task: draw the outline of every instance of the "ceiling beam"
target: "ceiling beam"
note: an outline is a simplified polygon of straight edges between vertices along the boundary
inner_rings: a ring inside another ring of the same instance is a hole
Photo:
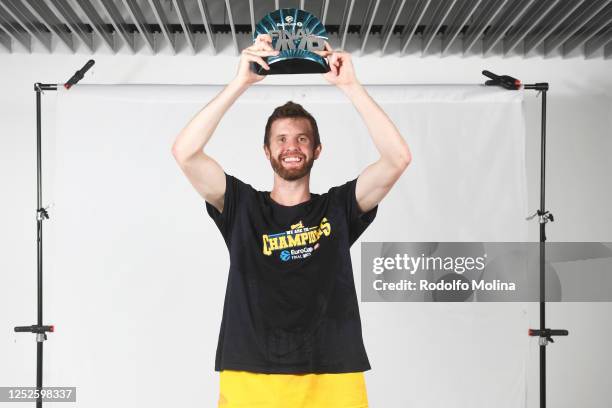
[[[253,0],[249,0],[249,10],[251,26],[251,31],[253,38],[255,34],[255,24],[254,9]]]
[[[600,49],[608,44],[612,43],[612,26],[610,26],[601,33],[590,39],[585,43],[585,57],[589,57]]]
[[[599,32],[612,23],[612,7],[608,7],[606,10],[596,16],[588,22],[588,26],[579,31],[578,33],[569,39],[561,46],[562,54],[565,56],[570,53],[579,46],[582,45],[592,38]]]
[[[389,15],[385,24],[386,29],[383,35],[383,41],[381,49],[381,56],[384,55],[386,49],[393,34],[395,26],[396,26],[404,6],[407,0],[395,0],[392,7]]]
[[[149,3],[160,28],[162,35],[166,38],[174,55],[177,51],[177,47],[174,34],[171,31],[168,18],[159,0],[149,0]]]
[[[410,15],[404,28],[401,39],[400,44],[400,56],[404,55],[411,41],[414,37],[419,26],[423,18],[431,3],[431,0],[419,0],[415,7],[411,10]]]
[[[80,20],[73,8],[69,5],[67,0],[49,0],[49,6],[55,10],[56,16],[64,22],[70,29],[72,33],[84,43],[89,50],[93,53],[95,50],[93,42],[93,34],[85,30],[85,25],[80,23]]]
[[[339,33],[342,37],[340,48],[343,50],[345,46],[348,31],[350,23],[350,19],[354,8],[355,0],[347,0],[346,3],[344,12],[342,22],[339,28]]]
[[[198,4],[203,21],[206,33],[211,49],[213,55],[217,54],[214,41],[214,34],[212,31],[211,23],[210,14],[207,7],[206,0],[198,0]]]
[[[230,2],[229,0],[225,0],[226,10],[227,10],[228,18],[230,25],[231,32],[236,55],[239,55],[240,52],[238,43],[236,35],[236,31],[233,19]]]
[[[323,2],[321,12],[321,16],[320,20],[323,25],[325,25],[328,11],[329,1],[330,0],[323,0]],[[276,0],[277,4],[276,8],[278,9],[278,0]]]
[[[0,7],[0,26],[4,32],[8,35],[15,41],[19,43],[29,52],[31,52],[31,38],[30,34],[26,31],[18,24],[13,21],[8,13],[5,12],[3,8]]]
[[[100,4],[104,9],[110,19],[111,23],[115,30],[128,45],[133,54],[136,52],[136,48],[135,41],[133,33],[127,31],[126,27],[126,23],[118,9],[113,1],[114,0],[99,0]]]
[[[360,50],[361,54],[364,54],[365,49],[368,38],[373,25],[374,20],[376,16],[380,2],[380,0],[370,0],[366,14],[360,30],[360,37],[362,38],[362,42]]]
[[[8,0],[0,3],[6,12],[33,37],[37,39],[44,47],[47,51],[51,52],[51,33],[49,32],[43,31],[36,27],[32,22],[36,20],[36,17],[30,13],[26,7],[17,0]]]
[[[11,41],[12,41],[12,37],[6,32],[5,31],[2,25],[0,25],[0,45],[2,45],[9,53],[12,52]]]
[[[612,57],[612,42],[609,42],[604,48],[604,59],[608,59],[608,58]]]
[[[422,44],[422,55],[425,55],[429,47],[438,33],[444,22],[450,13],[456,3],[457,0],[448,0],[440,3],[436,9],[435,8],[434,14],[424,33]]]
[[[481,37],[484,32],[505,6],[508,0],[495,1],[485,2],[484,6],[481,11],[475,19],[476,23],[470,26],[466,32],[463,41],[463,56],[467,53]]]
[[[24,5],[32,15],[38,18],[39,21],[43,23],[48,30],[53,33],[74,53],[75,51],[75,47],[72,36],[70,32],[46,4],[46,3],[39,0],[23,0]]]
[[[122,0],[132,20],[144,41],[147,46],[153,54],[156,54],[155,39],[152,30],[148,26],[142,11],[136,0]]]
[[[568,17],[586,0],[578,0],[570,2],[561,2],[558,7],[554,9],[544,26],[538,30],[526,36],[524,40],[523,51],[523,55],[527,55],[532,50],[540,44],[562,24],[568,19]]]
[[[185,36],[188,44],[193,54],[197,53],[196,52],[196,43],[189,16],[186,10],[185,5],[183,0],[172,0],[176,11]]]
[[[483,56],[490,52],[494,48],[497,43],[503,39],[507,31],[518,22],[521,17],[528,11],[533,4],[535,0],[523,0],[517,4],[513,4],[512,7],[505,8],[505,15],[502,15],[496,25],[491,27],[491,28],[484,38],[483,49]]]
[[[111,33],[108,31],[104,22],[91,3],[90,0],[80,0],[76,2],[84,14],[87,21],[90,25],[93,31],[99,35],[102,39],[104,43],[108,46],[113,53],[116,53],[115,41]]]
[[[568,23],[563,30],[555,35],[548,38],[544,41],[544,55],[548,55],[558,48],[580,30],[584,25],[587,22],[594,17],[605,7],[609,4],[611,0],[596,1],[594,0],[585,2],[585,7],[584,7],[572,14],[568,20]]]
[[[473,0],[471,3],[467,1],[460,3],[460,8],[456,15],[454,20],[447,28],[442,38],[441,55],[444,55],[449,49],[463,28],[468,22],[482,1],[483,0]]]
[[[544,1],[541,1],[535,4],[533,8],[529,10],[527,17],[514,27],[511,33],[504,38],[503,43],[503,54],[506,55],[510,53],[544,18],[548,16],[557,4],[558,4],[559,0],[549,0],[548,2]]]

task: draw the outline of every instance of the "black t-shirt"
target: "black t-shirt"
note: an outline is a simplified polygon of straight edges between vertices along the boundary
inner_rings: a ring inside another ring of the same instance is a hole
[[[336,373],[365,371],[371,368],[364,348],[358,304],[349,249],[376,216],[378,206],[365,213],[360,213],[355,194],[356,178],[323,194],[311,193],[311,200],[292,206],[284,206],[274,202],[267,191],[259,191],[227,173],[223,213],[206,201],[206,210],[221,232],[230,253],[230,265],[215,363],[215,371],[226,369],[266,373]]]

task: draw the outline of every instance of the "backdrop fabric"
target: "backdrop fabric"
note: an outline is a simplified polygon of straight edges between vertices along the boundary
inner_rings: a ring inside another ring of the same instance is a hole
[[[77,406],[213,407],[218,399],[218,374],[213,369],[229,263],[226,245],[206,211],[203,200],[186,179],[171,154],[172,143],[185,124],[223,88],[218,86],[82,85],[57,92],[55,168],[51,170],[53,218],[46,226],[45,255],[45,318],[59,328],[45,348],[45,384],[77,386]],[[379,207],[377,218],[351,249],[358,295],[360,293],[360,241],[446,242],[451,241],[523,241],[527,239],[527,203],[523,92],[472,85],[371,86],[366,88],[398,128],[412,150],[413,162]],[[434,407],[525,407],[526,396],[525,371],[529,340],[526,304],[518,303],[360,303],[365,346],[373,369],[365,374],[371,408]],[[332,86],[256,86],[245,92],[223,118],[205,150],[228,172],[262,191],[272,189],[273,173],[262,147],[266,120],[274,108],[290,100],[302,104],[317,120],[324,150],[312,169],[311,191],[322,193],[353,178],[379,157],[362,119],[345,95]]]

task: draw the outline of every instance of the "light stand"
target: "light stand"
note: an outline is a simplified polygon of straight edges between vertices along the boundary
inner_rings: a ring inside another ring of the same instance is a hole
[[[14,327],[14,332],[30,332],[36,334],[37,348],[36,388],[38,392],[38,396],[36,400],[36,407],[41,408],[43,403],[41,393],[42,388],[43,364],[43,343],[47,338],[47,332],[54,332],[55,328],[54,325],[43,325],[43,221],[50,218],[46,208],[42,208],[42,187],[41,164],[41,94],[45,91],[57,91],[58,84],[49,84],[35,83],[34,88],[36,95],[36,117],[37,133],[36,137],[37,157],[37,209],[36,213],[37,227],[37,324],[28,326],[18,326]],[[80,80],[88,69],[94,64],[94,60],[89,60],[86,65],[74,74],[63,86],[67,89],[69,89]]]
[[[546,223],[554,221],[553,215],[545,209],[545,175],[546,153],[546,98],[549,87],[548,83],[522,84],[520,80],[507,75],[497,75],[485,70],[481,73],[491,79],[486,81],[484,85],[491,86],[501,86],[506,89],[511,90],[517,90],[521,88],[537,90],[542,93],[541,124],[541,157],[540,162],[541,166],[540,179],[540,208],[532,215],[525,219],[530,220],[538,215],[539,221],[540,241],[539,248],[540,300],[540,329],[529,329],[528,336],[539,336],[540,390],[540,408],[546,408],[546,347],[549,342],[554,343],[553,336],[566,336],[569,334],[567,330],[561,329],[552,329],[546,328],[545,319],[546,304],[545,277],[545,244],[546,238],[545,229]]]

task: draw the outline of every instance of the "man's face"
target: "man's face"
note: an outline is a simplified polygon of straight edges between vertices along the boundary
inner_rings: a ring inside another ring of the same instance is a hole
[[[320,145],[314,148],[314,136],[309,121],[305,118],[283,118],[275,120],[272,124],[270,131],[269,146],[264,146],[265,153],[274,171],[282,178],[289,181],[300,179],[309,173],[313,165],[315,159],[319,156],[321,149]]]

